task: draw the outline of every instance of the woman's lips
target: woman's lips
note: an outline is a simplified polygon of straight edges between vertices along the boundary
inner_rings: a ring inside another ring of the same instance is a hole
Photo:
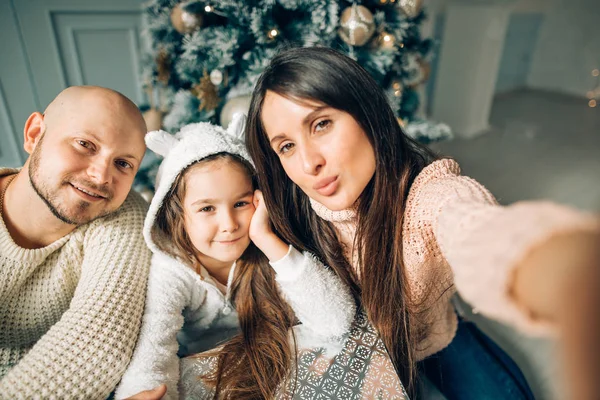
[[[324,196],[329,196],[333,194],[338,189],[339,183],[338,176],[333,176],[335,177],[330,177],[319,180],[313,187],[315,191]]]

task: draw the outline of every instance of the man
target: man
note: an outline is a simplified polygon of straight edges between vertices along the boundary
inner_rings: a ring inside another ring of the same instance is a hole
[[[130,100],[115,91],[98,87],[71,87],[60,93],[43,114],[35,112],[27,120],[24,129],[24,147],[30,156],[21,170],[0,169],[0,398],[105,398],[115,387],[128,364],[136,342],[143,312],[150,253],[143,240],[142,228],[146,210],[146,203],[130,189],[145,152],[144,138],[146,127],[140,112]]]

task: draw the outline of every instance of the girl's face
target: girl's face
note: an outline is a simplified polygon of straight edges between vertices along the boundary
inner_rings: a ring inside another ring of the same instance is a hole
[[[187,173],[185,179],[186,191],[184,199],[184,220],[185,228],[193,245],[197,250],[197,254],[200,261],[208,270],[228,267],[243,254],[250,242],[249,233],[249,225],[255,210],[252,203],[253,197],[253,189],[251,179],[243,167],[229,160],[215,160],[194,167]]]
[[[334,211],[342,210],[353,206],[374,174],[376,164],[374,150],[364,131],[350,114],[321,104],[308,102],[300,104],[288,99],[273,92],[267,91],[261,113],[262,121],[272,148],[278,155],[283,168],[290,179],[304,191],[308,196]]]

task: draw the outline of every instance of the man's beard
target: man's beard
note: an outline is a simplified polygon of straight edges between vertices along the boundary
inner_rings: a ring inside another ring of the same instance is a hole
[[[55,204],[58,202],[57,196],[50,193],[50,191],[44,183],[38,182],[41,155],[42,135],[32,154],[29,167],[29,180],[32,187],[41,200],[45,203],[51,213],[57,218],[64,223],[77,226],[91,222],[96,219],[106,216],[112,213],[114,211],[105,211],[96,216],[85,219],[77,219],[70,217]],[[75,215],[86,212],[92,204],[82,200],[77,202]]]

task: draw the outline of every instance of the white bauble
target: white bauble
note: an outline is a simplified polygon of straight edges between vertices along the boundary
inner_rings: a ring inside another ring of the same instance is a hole
[[[236,97],[235,97],[227,101],[221,112],[220,117],[220,122],[223,127],[227,128],[232,119],[234,114],[239,112],[247,114],[250,106],[251,96],[249,95],[245,95]]]

